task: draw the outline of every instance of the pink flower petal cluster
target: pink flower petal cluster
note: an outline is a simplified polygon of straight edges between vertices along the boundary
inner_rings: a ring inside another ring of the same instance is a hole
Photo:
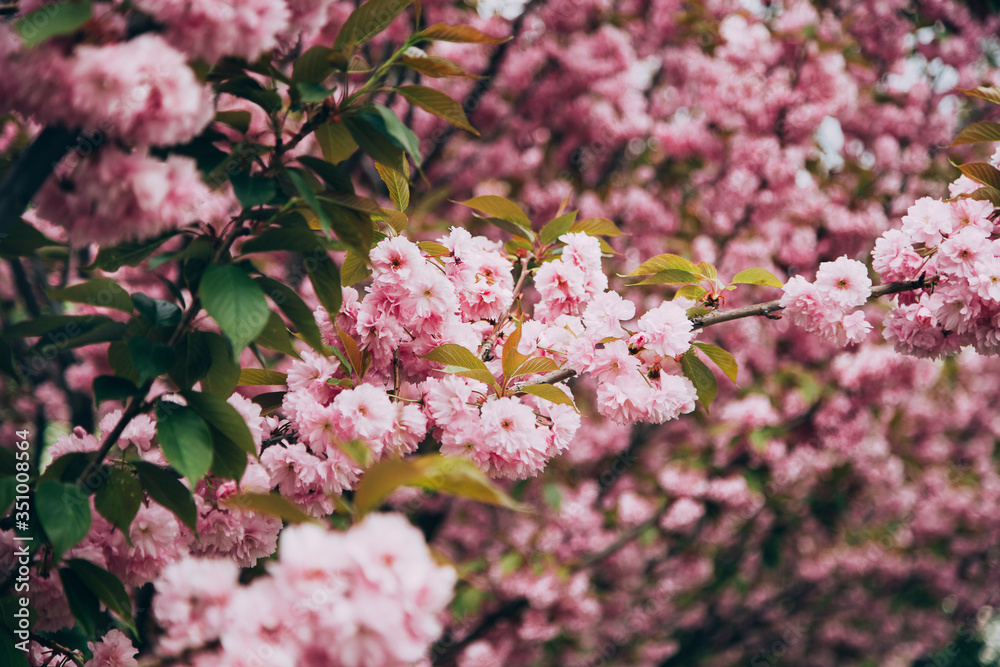
[[[66,228],[70,242],[77,245],[92,243],[113,244],[122,241],[149,238],[190,223],[195,220],[218,220],[227,214],[230,200],[210,190],[202,180],[193,159],[176,155],[160,161],[141,148],[129,153],[108,145],[91,157],[84,160],[67,176],[50,178],[37,195],[38,215]]]
[[[79,127],[85,131],[143,145],[167,146],[186,142],[202,131],[215,115],[211,90],[198,81],[193,71],[187,66],[185,56],[158,35],[147,33],[126,41],[102,45],[81,45],[67,55],[59,47],[48,44],[10,55],[2,65],[5,70],[18,71],[18,77],[11,77],[8,103],[11,108],[42,123]]]
[[[563,250],[562,257],[543,264],[536,273],[534,282],[541,298],[534,311],[534,317],[544,323],[551,323],[560,315],[578,315],[592,298],[605,291],[608,285],[607,278],[602,269],[600,243],[598,239],[583,233],[568,233],[561,236],[559,240],[567,244]]]
[[[912,281],[922,277],[929,283],[927,288],[902,294],[896,297],[894,306],[886,316],[884,334],[897,351],[919,357],[935,358],[952,354],[964,346],[973,346],[980,354],[993,355],[1000,353],[1000,336],[997,332],[1000,321],[1000,243],[994,222],[989,218],[994,208],[989,202],[960,197],[952,202],[925,197],[917,201],[903,218],[901,228],[888,230],[876,242],[873,265],[888,281]],[[969,190],[963,176],[952,184],[952,190],[959,193]]]
[[[548,460],[566,448],[580,424],[579,416],[573,408],[544,401],[529,401],[530,397],[485,398],[487,390],[486,384],[455,375],[447,375],[441,378],[430,378],[422,384],[425,414],[441,442],[441,452],[446,455],[467,457],[492,476],[521,479],[533,476],[543,469]],[[571,396],[567,387],[559,383],[559,388]]]
[[[290,12],[284,1],[269,0],[137,0],[134,4],[141,11],[150,15],[165,26],[164,36],[168,42],[194,59],[200,59],[213,64],[225,56],[234,56],[253,62],[264,52],[278,45],[277,35],[287,30]]]
[[[92,655],[91,659],[84,663],[84,667],[137,667],[138,662],[135,658],[138,652],[124,633],[116,629],[111,629],[97,642],[88,642],[87,646]]]
[[[404,665],[419,661],[442,630],[441,617],[451,599],[457,573],[452,568],[436,564],[420,532],[398,514],[374,514],[344,533],[330,532],[314,525],[291,526],[282,533],[278,559],[268,566],[267,574],[242,587],[238,582],[239,571],[231,561],[187,559],[168,568],[157,582],[152,611],[165,632],[159,641],[161,650],[171,654],[219,641],[219,650],[199,653],[195,665],[233,667],[264,663],[287,665],[321,664],[333,667],[372,667]]]
[[[792,276],[783,287],[783,295],[779,302],[797,325],[828,340],[835,341],[840,345],[859,343],[864,340],[872,328],[860,310],[848,313],[847,311],[863,305],[871,294],[871,282],[864,264],[843,256],[832,262],[825,262],[820,265],[815,282],[811,283],[801,276]]]

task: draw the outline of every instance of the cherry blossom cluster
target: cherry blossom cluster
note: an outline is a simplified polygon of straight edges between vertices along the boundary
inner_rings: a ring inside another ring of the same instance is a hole
[[[291,526],[282,531],[276,560],[268,563],[267,574],[244,586],[238,584],[239,569],[234,562],[222,559],[185,559],[167,568],[157,583],[152,612],[165,631],[159,643],[165,655],[200,648],[216,640],[221,644],[218,651],[199,652],[192,665],[233,666],[264,664],[286,666],[318,664],[348,667],[403,665],[419,660],[442,629],[441,616],[451,598],[456,576],[454,568],[436,563],[420,532],[398,514],[374,514],[344,533],[330,532],[314,525]]]
[[[386,238],[371,251],[373,275],[365,294],[345,287],[343,306],[335,319],[320,307],[316,316],[327,343],[345,355],[354,347],[371,365],[360,373],[331,358],[308,352],[290,363],[283,409],[298,440],[265,450],[261,461],[271,470],[282,493],[323,515],[332,511],[328,494],[353,488],[362,471],[340,446],[355,439],[367,443],[373,460],[413,452],[427,433],[435,435],[443,454],[468,457],[490,475],[519,479],[536,475],[551,458],[567,448],[580,424],[579,412],[571,405],[516,391],[540,379],[544,370],[563,367],[598,380],[597,410],[621,423],[663,422],[693,410],[697,396],[693,384],[682,373],[678,360],[690,347],[694,332],[685,311],[692,303],[683,299],[662,303],[641,316],[632,332],[622,325],[635,317],[635,304],[607,290],[599,239],[583,233],[564,233],[562,255],[537,267],[533,282],[540,297],[532,318],[504,321],[514,302],[514,261],[499,244],[457,228],[425,250],[403,237]],[[485,377],[447,373],[427,355],[442,345],[455,345],[485,359]],[[517,377],[517,387],[504,374],[503,357],[515,353],[527,360],[535,357],[552,363]],[[558,389],[572,400],[568,386],[558,382]],[[396,391],[394,404],[386,391]]]
[[[192,665],[238,667],[261,664],[289,667],[306,664],[320,664],[341,667],[408,665],[424,656],[430,643],[442,632],[441,616],[451,598],[456,576],[455,569],[435,562],[420,532],[398,514],[374,514],[345,533],[332,533],[314,525],[291,526],[281,534],[278,559],[268,562],[267,575],[240,586],[238,565],[231,560],[188,557],[169,565],[155,582],[153,613],[162,630],[157,647],[166,657],[194,650]],[[98,642],[91,642],[92,658],[85,667],[135,667],[137,651],[124,633],[112,629]],[[43,659],[46,652],[37,647],[38,658]],[[208,650],[217,641],[219,648]]]
[[[821,263],[813,283],[800,276],[794,276],[785,283],[780,304],[792,317],[796,324],[828,340],[836,341],[838,345],[855,344],[863,341],[872,328],[861,310],[853,310],[866,303],[871,293],[872,283],[868,275],[867,267],[862,263],[843,256],[834,261]]]
[[[952,198],[947,200],[925,197],[913,204],[902,218],[901,228],[888,230],[877,240],[872,254],[874,269],[887,280],[914,280],[922,276],[928,281],[928,287],[919,291],[898,295],[894,306],[886,316],[884,334],[899,352],[929,358],[952,355],[964,346],[972,346],[979,354],[994,355],[1000,353],[1000,244],[997,238],[993,204],[967,196],[982,186],[963,175],[950,186]],[[1000,163],[1000,152],[991,158],[994,165]]]

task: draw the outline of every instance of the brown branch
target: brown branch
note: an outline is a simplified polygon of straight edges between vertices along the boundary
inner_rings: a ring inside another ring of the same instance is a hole
[[[454,664],[457,658],[467,646],[482,636],[495,625],[499,622],[506,619],[516,619],[529,605],[528,599],[522,597],[518,597],[507,601],[492,613],[484,617],[479,624],[462,639],[454,643],[433,651],[431,655],[431,664],[437,667],[443,667]]]
[[[34,196],[52,172],[55,166],[74,146],[78,137],[78,131],[57,125],[47,127],[38,134],[29,146],[20,153],[0,183],[0,244],[9,234],[9,229],[20,216]]]
[[[648,529],[657,525],[670,504],[664,503],[653,516],[634,527],[622,535],[611,544],[599,551],[586,556],[570,568],[573,573],[590,567],[613,555],[637,538]]]
[[[745,306],[725,311],[721,311],[691,318],[693,328],[698,329],[712,325],[747,317],[762,316],[771,319],[779,319],[771,314],[783,309],[778,300]],[[923,276],[915,280],[894,282],[872,288],[870,300],[893,294],[925,288],[933,284],[934,279]],[[543,384],[553,384],[567,380],[575,376],[576,372],[570,369],[562,369],[548,373],[538,378],[514,385],[511,389],[515,392],[527,386]]]
[[[716,324],[746,317],[762,316],[771,319],[778,319],[771,314],[784,309],[777,300],[750,305],[725,311],[714,312],[709,314],[692,318],[693,328],[697,329]],[[932,281],[923,276],[915,280],[895,282],[877,286],[872,289],[870,300],[884,296],[928,287]]]

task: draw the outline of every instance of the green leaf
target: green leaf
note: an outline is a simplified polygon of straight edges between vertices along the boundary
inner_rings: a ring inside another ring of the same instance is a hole
[[[304,155],[296,158],[299,162],[311,170],[334,192],[344,194],[354,194],[355,190],[348,174],[338,166],[328,161],[310,156]]]
[[[43,6],[17,21],[15,29],[22,39],[26,47],[30,48],[37,45],[51,37],[72,34],[92,17],[91,1],[87,0],[78,1],[70,0],[65,0],[55,4]]]
[[[60,456],[46,466],[41,476],[42,480],[51,480],[74,484],[87,466],[93,461],[95,456],[93,452],[70,452]]]
[[[503,375],[509,378],[513,377],[520,366],[528,359],[527,355],[522,354],[517,351],[522,335],[522,329],[519,323],[517,327],[510,335],[504,343],[502,350],[502,369]]]
[[[391,209],[382,209],[381,213],[373,217],[377,220],[383,220],[398,234],[402,233],[409,225],[409,220],[405,213]]]
[[[143,461],[139,461],[134,464],[142,486],[153,500],[171,512],[193,531],[197,534],[197,509],[190,490],[182,484],[174,471]]]
[[[86,560],[74,558],[67,561],[69,568],[91,592],[113,612],[118,615],[133,632],[135,631],[130,598],[123,584],[115,575],[100,567]]]
[[[355,340],[341,329],[335,322],[334,325],[339,339],[344,347],[344,351],[355,374],[360,379],[362,375],[363,362],[360,350]]]
[[[100,613],[100,602],[98,598],[80,578],[77,574],[68,568],[59,568],[59,574],[60,580],[71,612],[77,623],[89,636],[95,635]]]
[[[206,423],[193,409],[161,400],[156,406],[156,434],[161,448],[168,462],[193,484],[200,480],[210,469],[212,461],[212,444],[211,435]]]
[[[576,210],[556,218],[547,223],[542,229],[540,233],[540,238],[543,243],[548,244],[554,242],[565,233],[569,232],[575,222],[577,215]]]
[[[277,188],[276,183],[273,179],[261,176],[251,176],[248,169],[244,169],[233,174],[229,177],[235,193],[242,206],[247,209],[269,203],[277,195]]]
[[[174,366],[169,372],[171,378],[178,387],[183,390],[189,389],[209,372],[214,362],[206,337],[198,331],[182,337],[174,349],[176,360]],[[231,356],[227,345],[222,344],[227,359]]]
[[[108,477],[96,492],[94,502],[96,510],[115,527],[120,529],[131,545],[129,528],[140,507],[143,498],[142,487],[139,481],[127,470],[119,468],[111,468]]]
[[[964,174],[970,178],[982,184],[996,189],[1000,189],[1000,171],[988,163],[979,162],[975,163],[969,163],[957,166]]]
[[[459,203],[486,215],[510,222],[523,230],[522,235],[526,232],[532,241],[534,237],[531,231],[531,222],[527,215],[518,205],[506,198],[496,195],[481,195]]]
[[[675,293],[674,298],[682,298],[691,299],[697,301],[707,293],[707,290],[703,287],[699,285],[686,285],[682,287]]]
[[[175,351],[171,346],[160,343],[155,343],[144,337],[136,336],[128,340],[128,350],[132,364],[138,375],[138,385],[167,372],[174,366],[176,359]]]
[[[14,218],[12,222],[6,236],[0,240],[0,258],[11,258],[23,256],[30,256],[39,248],[47,246],[62,245],[48,238],[34,227],[20,218]]]
[[[336,164],[345,160],[351,156],[358,146],[346,124],[342,122],[329,122],[319,126],[314,133],[324,158],[328,162]]]
[[[124,341],[112,342],[108,347],[108,362],[116,376],[123,377],[137,384],[138,382],[138,374],[131,362],[127,344]]]
[[[377,202],[371,199],[352,194],[324,193],[320,198],[320,202],[327,202],[335,204],[340,207],[371,216],[381,214],[383,210]],[[370,228],[370,221],[364,221]],[[359,224],[359,228],[364,226]]]
[[[988,121],[981,121],[972,123],[962,129],[958,134],[950,146],[988,142],[1000,141],[1000,124]]]
[[[246,368],[241,370],[238,384],[239,386],[260,385],[279,385],[284,386],[287,382],[287,374],[265,369]]]
[[[357,440],[352,440],[345,442],[338,442],[337,447],[343,452],[355,463],[363,469],[367,469],[371,465],[372,459],[372,451],[363,441]]]
[[[734,276],[732,280],[732,284],[748,284],[768,286],[780,288],[783,287],[783,283],[775,276],[770,272],[761,268],[753,268],[741,271]]]
[[[267,416],[276,412],[281,409],[286,392],[282,391],[276,392],[264,392],[253,397],[252,401],[261,407],[261,416]]]
[[[286,173],[301,197],[317,217],[325,234],[329,236],[331,232],[331,221],[325,209],[321,206],[320,202],[313,191],[309,186],[300,171],[296,169],[288,168]]]
[[[994,104],[1000,104],[1000,87],[994,87],[980,86],[973,88],[965,89],[957,88],[956,90],[963,93],[968,96],[985,100]]]
[[[535,357],[527,360],[519,366],[513,374],[508,377],[513,378],[536,373],[544,373],[556,371],[560,368],[559,364],[552,359],[547,357]]]
[[[399,211],[405,211],[409,205],[410,195],[408,177],[408,167],[405,172],[401,172],[376,162],[375,165],[380,177],[385,184],[389,193],[391,199]],[[406,167],[405,161],[403,166]]]
[[[967,196],[975,200],[988,201],[994,205],[994,207],[1000,207],[1000,190],[987,186],[982,186]]]
[[[366,267],[362,259],[355,252],[349,251],[345,256],[341,271],[341,282],[343,286],[349,286],[354,285],[367,279],[371,274],[371,270]]]
[[[52,545],[54,561],[58,562],[64,553],[82,540],[89,532],[91,521],[90,505],[87,494],[75,484],[46,479],[38,483],[34,500],[34,506],[42,526]]]
[[[493,37],[468,25],[453,25],[442,23],[437,23],[419,32],[416,36],[424,39],[431,40],[465,43],[498,44],[509,41],[512,37]]]
[[[439,243],[431,241],[422,241],[417,243],[418,247],[426,253],[428,257],[442,257],[451,255],[451,251],[445,246]]]
[[[499,387],[494,376],[489,370],[479,369],[466,369],[456,366],[446,366],[443,370],[445,373],[458,375],[464,377],[476,380],[492,386],[499,391]]]
[[[256,237],[248,240],[242,247],[242,254],[250,254],[283,250],[303,253],[326,252],[325,240],[314,231],[308,227],[304,219],[299,213],[295,213],[293,218],[296,222],[288,222],[286,227],[268,229]]]
[[[411,103],[445,120],[456,127],[468,131],[478,137],[479,133],[470,123],[461,104],[446,94],[431,88],[415,85],[398,87],[395,90]]]
[[[593,236],[604,236],[615,237],[624,235],[613,221],[605,218],[591,218],[583,220],[577,221],[570,227],[569,232],[573,233],[580,232]]]
[[[317,519],[310,516],[297,505],[287,498],[278,494],[258,493],[239,493],[224,499],[220,504],[227,508],[242,510],[277,517],[290,524],[311,523],[318,523]]]
[[[457,344],[444,344],[437,347],[421,357],[441,363],[447,366],[454,366],[465,369],[476,369],[489,370],[484,362],[466,348]]]
[[[73,338],[65,339],[52,334],[45,340],[40,341],[33,350],[49,358],[56,353],[97,343],[112,342],[120,341],[127,332],[127,324],[120,322],[103,322]]]
[[[317,251],[309,255],[303,255],[303,261],[306,272],[309,277],[316,295],[323,307],[334,317],[339,313],[342,301],[342,296],[339,272],[336,265],[325,251]]]
[[[572,398],[559,388],[549,384],[539,384],[535,385],[529,385],[518,389],[518,393],[526,393],[554,403],[566,405],[576,408],[575,404]]]
[[[237,481],[241,480],[247,467],[248,455],[235,443],[215,428],[210,426],[213,442],[213,462],[211,474],[216,477]]]
[[[256,446],[245,421],[238,411],[224,399],[214,395],[190,391],[180,392],[190,406],[207,422],[235,443],[240,449],[249,454],[256,455]]]
[[[113,279],[96,279],[71,286],[60,288],[46,288],[45,291],[48,296],[54,299],[79,303],[85,303],[93,306],[113,308],[132,315],[133,309],[133,303],[127,292]]]
[[[711,360],[731,379],[734,384],[737,381],[738,365],[733,355],[722,348],[708,343],[696,342],[692,344],[699,349]]]
[[[16,487],[17,483],[15,477],[0,477],[0,515],[6,515],[11,508],[16,498]]]
[[[461,77],[474,78],[481,78],[477,75],[471,74],[454,62],[444,58],[433,56],[423,56],[417,57],[404,55],[398,60],[399,64],[408,67],[421,74],[435,78]]]
[[[135,383],[127,379],[114,376],[103,375],[95,378],[93,382],[93,391],[95,399],[95,405],[99,405],[106,400],[120,400],[130,398],[138,393],[138,388]]]
[[[293,65],[292,78],[293,82],[302,82],[323,83],[334,71],[329,62],[333,50],[328,47],[318,45],[312,47],[296,59]]]
[[[681,358],[681,364],[683,373],[693,384],[697,392],[698,401],[708,410],[717,393],[717,382],[713,373],[699,358],[693,349],[689,349]]]
[[[241,133],[245,134],[249,129],[252,117],[250,111],[240,110],[232,111],[217,111],[215,115],[215,121],[227,125]]]
[[[345,22],[335,40],[333,47],[333,51],[349,51],[365,43],[384,30],[411,4],[413,0],[369,0],[356,9]]]
[[[419,141],[413,131],[406,127],[392,110],[382,105],[375,104],[372,111],[365,111],[360,114],[370,125],[400,148],[410,155],[418,169],[421,164],[421,157],[419,147]]]
[[[236,356],[253,340],[261,333],[271,312],[260,287],[240,268],[234,265],[211,265],[205,271],[200,284],[199,293],[205,309],[216,321],[231,342]]]
[[[292,338],[281,316],[274,312],[271,312],[264,329],[254,342],[259,346],[298,358],[299,356],[295,350],[292,343]]]
[[[258,277],[254,279],[265,293],[289,319],[304,341],[317,351],[325,354],[321,334],[312,311],[298,295],[289,287],[273,279],[265,277]],[[345,269],[348,261],[345,259]]]
[[[23,380],[19,371],[14,361],[13,350],[7,340],[2,336],[0,336],[0,371],[5,373],[19,383]]]
[[[113,272],[124,266],[134,267],[139,265],[167,241],[177,235],[178,231],[170,231],[155,239],[138,242],[128,242],[109,247],[101,247],[93,263],[82,270],[100,269],[109,272]]]
[[[469,460],[458,458],[444,457],[438,454],[430,454],[402,459],[384,459],[366,471],[355,493],[355,508],[359,518],[381,505],[395,489],[401,486],[415,486],[459,496],[520,511],[524,507],[512,499],[498,487]]]
[[[350,136],[360,149],[376,161],[401,172],[404,170],[404,159],[403,152],[397,142],[390,139],[379,129],[372,125],[368,117],[359,115],[345,116],[342,122],[349,132]]]
[[[709,280],[715,280],[718,276],[716,268],[711,264],[705,261],[698,262],[699,269],[702,276]]]
[[[27,659],[28,653],[17,648],[18,639],[8,627],[0,627],[0,663],[8,667],[30,667]],[[9,599],[14,600],[13,595]]]
[[[671,254],[663,254],[654,257],[644,262],[627,276],[653,275],[668,270],[675,270],[693,274],[698,278],[703,278],[699,267],[690,261],[682,257]]]
[[[225,398],[231,395],[236,386],[240,370],[238,363],[234,360],[232,347],[224,337],[218,334],[203,332],[192,332],[189,336],[197,336],[203,339],[197,344],[206,346],[211,359],[211,365],[207,373],[201,380],[202,391]]]
[[[114,323],[112,319],[103,316],[93,315],[74,316],[70,315],[42,315],[31,320],[20,322],[9,327],[5,333],[7,339],[30,337],[40,337],[51,333],[58,338],[63,340],[78,336],[99,326],[109,323]]]
[[[701,278],[701,275],[678,269],[665,269],[635,284],[640,285],[667,284],[665,285],[688,284],[696,282]]]
[[[182,311],[177,305],[163,300],[151,298],[141,293],[134,293],[131,298],[131,302],[137,311],[148,320],[155,327],[176,327],[182,316]]]
[[[281,109],[282,105],[281,97],[277,91],[265,88],[256,80],[248,76],[243,76],[216,84],[216,90],[221,93],[228,93],[241,98],[246,99],[258,105],[268,112],[275,112]]]

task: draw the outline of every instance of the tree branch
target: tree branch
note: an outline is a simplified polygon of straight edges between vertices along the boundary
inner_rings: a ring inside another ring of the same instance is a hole
[[[725,311],[714,312],[701,316],[692,318],[693,328],[697,329],[724,322],[746,317],[761,316],[777,319],[769,316],[773,313],[783,309],[778,300],[761,303],[750,305]],[[877,286],[873,288],[869,300],[892,294],[919,289],[929,286],[930,282],[924,275],[915,280],[895,282]]]
[[[40,132],[28,147],[23,150],[9,169],[0,185],[0,243],[8,236],[10,227],[21,215],[31,200],[52,172],[55,166],[74,146],[78,137],[78,131],[57,125],[47,127]]]
[[[691,318],[693,328],[698,329],[712,325],[747,317],[761,316],[778,319],[771,314],[784,309],[777,300],[750,305],[725,311],[719,311],[696,317]],[[933,279],[922,276],[916,280],[895,282],[877,286],[872,289],[869,301],[888,295],[925,288],[933,284]],[[567,380],[575,376],[576,372],[570,369],[562,369],[548,373],[538,378],[514,385],[512,391],[517,391],[527,386],[542,384],[553,384]]]

